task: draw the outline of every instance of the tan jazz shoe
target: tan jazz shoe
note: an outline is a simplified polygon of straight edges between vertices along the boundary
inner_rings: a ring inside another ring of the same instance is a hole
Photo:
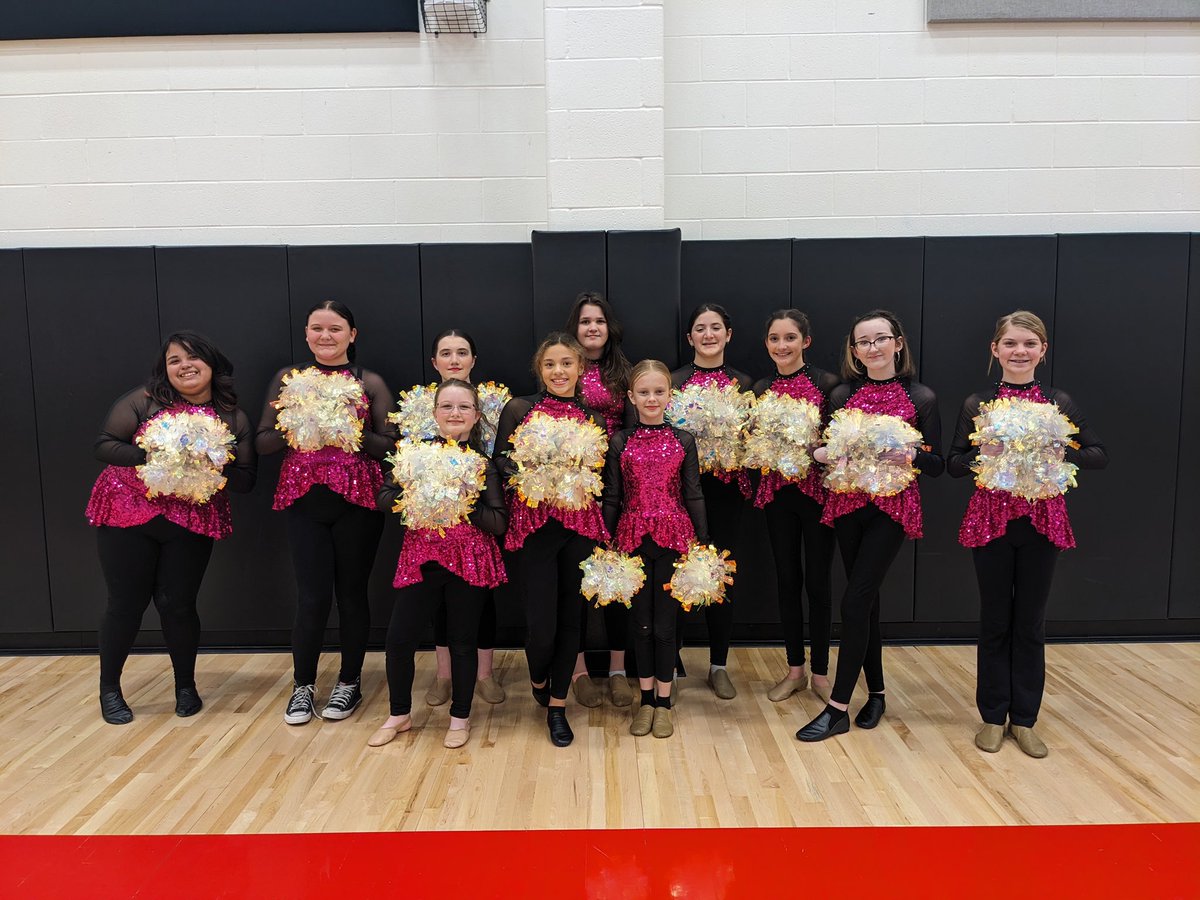
[[[655,707],[650,705],[640,705],[633,717],[630,727],[630,734],[636,736],[645,736],[651,732],[654,719]]]
[[[464,728],[458,729],[451,728],[446,733],[443,743],[444,747],[451,749],[457,749],[462,747],[467,744],[470,734],[470,726],[468,721]]]
[[[476,691],[481,698],[490,704],[498,704],[503,702],[506,698],[506,694],[503,687],[492,675],[486,678],[477,680],[476,685]]]
[[[368,746],[373,747],[381,747],[393,741],[398,734],[409,731],[413,725],[410,717],[406,721],[398,726],[390,727],[380,727],[368,740]]]
[[[673,731],[672,710],[665,707],[654,707],[653,719],[651,732],[655,738],[667,738],[673,735]]]
[[[737,696],[737,691],[724,667],[710,670],[707,680],[716,697],[723,700],[731,700]]]
[[[435,707],[443,705],[449,701],[451,697],[452,687],[450,679],[436,677],[425,695],[425,701],[427,705]]]
[[[785,677],[767,692],[767,698],[773,702],[782,702],[796,693],[807,689],[809,682],[809,677],[807,673],[800,678],[796,679]]]
[[[590,675],[584,674],[572,681],[572,690],[578,703],[585,707],[594,708],[603,704],[603,693],[594,683]]]
[[[1048,754],[1048,749],[1044,742],[1037,736],[1032,727],[1010,725],[1010,730],[1020,749],[1029,756],[1035,758],[1045,758]]]
[[[985,723],[980,727],[975,736],[975,744],[981,750],[991,753],[998,752],[1001,748],[1005,733],[1004,726]]]
[[[609,689],[613,705],[617,707],[628,707],[632,705],[634,695],[626,676],[622,675],[615,675],[609,677]]]

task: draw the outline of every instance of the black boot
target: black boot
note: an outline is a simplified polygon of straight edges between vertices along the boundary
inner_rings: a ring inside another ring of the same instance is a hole
[[[176,703],[175,714],[180,717],[188,717],[196,714],[203,708],[203,702],[195,686],[187,687],[177,687],[175,691]]]
[[[547,713],[547,722],[550,738],[553,744],[558,747],[566,747],[572,743],[574,735],[568,723],[564,707],[549,707]]]
[[[100,705],[102,716],[105,722],[116,725],[130,724],[134,717],[132,711],[124,699],[121,690],[117,688],[102,688],[99,695]]]

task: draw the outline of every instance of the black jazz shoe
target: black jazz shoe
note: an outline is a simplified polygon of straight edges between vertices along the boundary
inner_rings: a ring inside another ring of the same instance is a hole
[[[548,707],[551,696],[551,691],[549,680],[541,687],[538,687],[531,684],[531,690],[534,698],[538,705],[544,708]]]
[[[864,729],[873,729],[878,725],[885,711],[886,706],[884,694],[870,693],[866,703],[859,711],[855,717],[855,726]]]
[[[99,697],[102,716],[105,722],[116,725],[122,725],[130,723],[134,717],[131,709],[124,699],[120,689],[101,690]]]
[[[177,687],[175,692],[176,700],[175,714],[180,717],[189,717],[199,712],[203,706],[203,702],[194,685],[189,687]]]
[[[547,714],[547,722],[550,738],[553,744],[558,747],[566,747],[572,743],[574,735],[568,723],[564,707],[549,707]]]
[[[827,705],[820,714],[796,733],[797,739],[803,742],[817,742],[849,731],[849,718],[846,712]]]

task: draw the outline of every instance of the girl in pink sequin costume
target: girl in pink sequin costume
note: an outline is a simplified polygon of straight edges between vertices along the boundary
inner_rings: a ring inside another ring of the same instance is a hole
[[[676,661],[676,625],[679,606],[666,586],[672,578],[675,563],[693,541],[708,542],[704,496],[702,492],[696,440],[690,433],[664,423],[664,415],[671,391],[671,374],[665,365],[657,360],[645,360],[635,365],[630,380],[629,398],[637,413],[639,424],[614,434],[608,451],[605,474],[604,517],[615,547],[625,553],[637,553],[642,559],[647,579],[633,599],[634,642],[642,698],[629,730],[637,736],[669,737],[673,732],[670,695]]]
[[[796,733],[800,741],[813,742],[849,731],[848,706],[861,671],[865,674],[869,693],[867,701],[854,718],[858,728],[876,728],[885,710],[882,646],[879,627],[880,587],[904,540],[922,537],[922,518],[919,488],[916,478],[896,495],[878,496],[859,491],[842,493],[829,491],[821,521],[834,526],[848,581],[841,605],[842,635],[833,690],[824,711]],[[910,347],[898,317],[885,310],[876,310],[856,318],[846,339],[843,355],[843,383],[833,391],[830,400],[831,413],[843,408],[858,409],[867,414],[894,416],[915,427],[923,435],[920,449],[885,451],[880,459],[890,464],[911,463],[922,475],[939,476],[945,467],[941,451],[941,425],[934,391],[912,379],[916,371]],[[823,446],[814,451],[814,459],[823,464],[830,462]]]
[[[1076,546],[1063,495],[1031,501],[1005,491],[977,487],[971,498],[959,532],[959,543],[972,549],[981,598],[981,615],[977,662],[977,706],[983,723],[975,737],[979,748],[992,753],[999,750],[1008,724],[1023,751],[1038,757],[1046,755],[1045,744],[1032,732],[1041,706],[1045,680],[1045,613],[1058,553]],[[1041,319],[1029,311],[1016,311],[998,320],[990,352],[1001,368],[1001,381],[988,391],[971,395],[962,406],[948,460],[950,475],[960,477],[974,474],[970,465],[980,453],[991,456],[1002,454],[1004,445],[990,442],[981,448],[973,446],[970,439],[981,404],[1000,398],[1014,398],[1053,404],[1079,429],[1078,448],[1064,447],[1065,460],[1084,469],[1102,469],[1109,460],[1104,446],[1067,393],[1039,382],[1034,373],[1048,351],[1047,331]]]
[[[477,361],[476,343],[470,335],[461,329],[453,328],[442,332],[434,338],[431,349],[431,363],[441,382],[455,377],[469,383]],[[505,690],[495,677],[493,668],[496,626],[496,606],[493,593],[488,591],[480,617],[477,640],[477,688],[480,695],[487,702],[494,704],[504,702]],[[434,615],[434,633],[436,664],[435,680],[425,695],[426,702],[433,706],[442,705],[450,699],[452,686],[451,655],[448,645],[447,607],[441,603]],[[498,423],[490,422],[493,428]]]
[[[828,677],[831,618],[831,569],[835,543],[834,529],[821,521],[827,491],[822,484],[823,468],[814,464],[798,481],[773,470],[762,474],[755,494],[754,505],[764,510],[776,569],[778,597],[788,671],[768,692],[768,698],[777,703],[810,686],[822,700],[828,700],[831,686]],[[805,353],[812,341],[810,320],[805,313],[795,309],[785,309],[772,313],[767,323],[765,345],[776,373],[754,384],[755,396],[775,394],[813,403],[827,421],[830,395],[841,379],[806,362]],[[802,590],[807,590],[811,633],[811,675],[806,667]]]
[[[91,525],[97,526],[98,551],[109,597],[99,631],[101,714],[109,724],[128,724],[134,716],[121,691],[121,674],[151,599],[155,603],[174,672],[177,716],[192,716],[203,707],[194,679],[200,631],[196,599],[215,541],[230,535],[232,529],[227,491],[249,492],[255,484],[256,466],[252,427],[245,413],[237,407],[230,361],[204,337],[184,330],[166,338],[147,384],[119,398],[110,411],[95,445],[95,456],[107,465],[96,481],[85,513]],[[234,458],[221,469],[227,484],[203,504],[163,493],[150,498],[136,468],[147,462],[147,453],[135,443],[137,437],[162,415],[178,411],[205,412],[219,418],[235,438]]]
[[[283,719],[292,726],[308,723],[315,713],[315,683],[322,644],[335,592],[338,607],[341,665],[337,682],[320,717],[336,721],[348,717],[361,702],[360,677],[369,633],[368,579],[383,526],[383,515],[375,509],[376,495],[383,481],[379,461],[395,445],[395,432],[387,417],[394,409],[393,396],[380,376],[354,363],[357,333],[352,312],[338,301],[328,300],[316,304],[306,316],[305,339],[313,358],[307,365],[324,372],[345,374],[360,382],[367,404],[362,421],[361,450],[352,453],[332,445],[311,451],[290,448],[284,434],[276,428],[279,413],[273,403],[279,396],[284,378],[294,367],[280,369],[271,382],[255,441],[260,455],[284,451],[273,508],[286,511],[287,531],[298,592],[297,612],[292,633],[294,685]]]
[[[467,520],[443,531],[410,527],[405,531],[393,585],[398,589],[386,638],[386,667],[390,697],[390,716],[368,742],[370,746],[382,746],[410,728],[415,653],[426,623],[438,608],[445,610],[452,679],[450,725],[443,744],[450,749],[464,746],[469,740],[471,703],[476,683],[480,618],[493,588],[507,581],[496,537],[505,533],[508,515],[497,471],[489,459],[485,471],[485,486]],[[442,382],[435,395],[434,416],[443,440],[463,442],[473,452],[486,459],[480,423],[480,400],[475,390],[466,380],[448,379]],[[387,475],[378,495],[378,507],[386,513],[393,510],[404,489]]]
[[[749,376],[726,365],[725,353],[733,334],[731,318],[723,306],[706,302],[694,309],[688,320],[685,336],[694,353],[693,362],[671,373],[672,386],[679,391],[694,385],[734,386],[740,391],[750,391],[753,383]],[[720,548],[729,550],[736,560],[739,530],[745,501],[752,494],[748,473],[740,470],[703,472],[700,478],[713,542]],[[725,602],[704,607],[703,612],[709,635],[710,661],[707,683],[719,699],[736,698],[736,690],[726,669],[733,628],[733,585],[727,589]],[[681,641],[684,616],[689,616],[680,609],[679,637]]]
[[[621,428],[636,424],[633,408],[625,402],[631,365],[621,349],[623,331],[611,305],[600,293],[588,291],[578,295],[569,314],[564,330],[575,337],[584,350],[586,361],[580,391],[585,405],[602,415],[604,426],[609,437]],[[604,694],[589,677],[583,650],[588,643],[589,622],[594,630],[603,621],[605,642],[609,653],[609,695],[614,705],[622,707],[632,704],[633,695],[626,677],[626,649],[630,623],[628,609],[620,604],[611,604],[598,611],[584,607],[581,625],[581,644],[572,678],[573,692],[582,706],[595,707],[603,704]]]
[[[547,707],[547,724],[551,742],[563,748],[574,740],[564,710],[580,641],[582,563],[597,543],[608,539],[599,503],[593,500],[581,509],[562,509],[545,502],[531,507],[512,489],[508,490],[509,524],[505,539],[505,549],[516,551],[518,583],[527,619],[526,652],[533,694],[540,706]],[[516,473],[516,465],[510,458],[513,432],[537,411],[553,418],[569,418],[603,428],[602,419],[584,405],[577,391],[585,357],[582,349],[571,335],[554,331],[541,343],[533,359],[533,369],[544,389],[539,394],[511,399],[502,410],[493,458],[505,484]]]

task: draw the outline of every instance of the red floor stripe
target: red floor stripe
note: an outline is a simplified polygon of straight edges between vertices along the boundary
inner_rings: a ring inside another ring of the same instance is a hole
[[[1200,823],[1150,825],[934,828],[714,829],[647,830],[68,837],[10,836],[0,838],[0,897],[294,898],[348,896],[556,898],[635,900],[642,898],[898,898],[1110,898],[1200,898]]]

